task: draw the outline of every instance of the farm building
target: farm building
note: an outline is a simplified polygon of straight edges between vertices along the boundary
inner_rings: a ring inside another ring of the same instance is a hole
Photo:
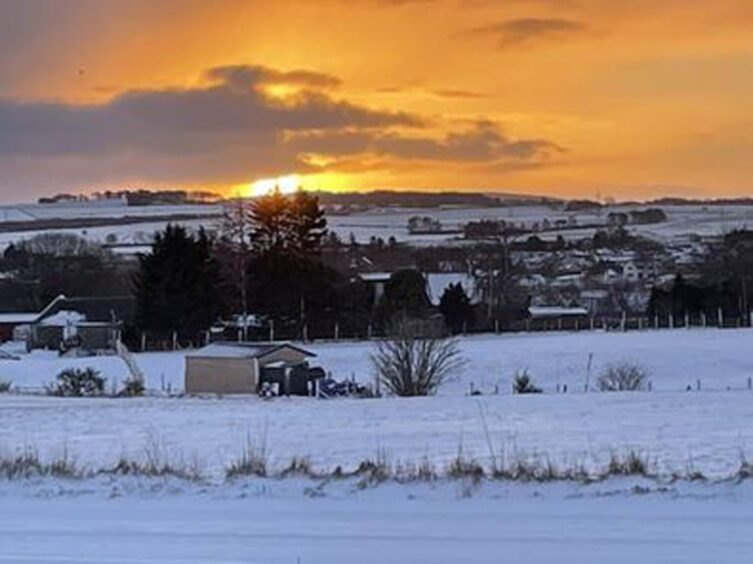
[[[15,335],[20,327],[28,326],[35,321],[39,317],[40,313],[0,313],[0,343],[11,340],[14,340]]]
[[[313,380],[324,375],[321,370],[309,369],[307,360],[317,355],[289,343],[256,344],[237,342],[215,342],[187,355],[185,361],[185,391],[190,394],[254,394],[259,392],[263,386],[275,387],[280,395],[310,395],[313,391]]]
[[[135,308],[135,299],[128,297],[79,297],[69,298],[61,295],[54,299],[38,316],[31,324],[27,344],[29,350],[38,349],[65,350],[74,349],[86,351],[114,351],[125,324],[132,321]]]

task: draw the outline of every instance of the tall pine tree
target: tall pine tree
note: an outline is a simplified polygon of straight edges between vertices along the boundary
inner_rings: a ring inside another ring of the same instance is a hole
[[[181,337],[196,338],[216,320],[222,312],[222,292],[217,290],[220,284],[219,266],[211,254],[212,245],[203,228],[193,237],[183,226],[167,225],[166,231],[156,234],[151,253],[139,257],[140,267],[134,281],[137,304],[137,321],[139,328],[166,337],[176,330]]]

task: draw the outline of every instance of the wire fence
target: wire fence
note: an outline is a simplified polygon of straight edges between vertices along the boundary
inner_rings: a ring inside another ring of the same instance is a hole
[[[712,314],[708,313],[645,316],[581,316],[525,319],[519,320],[497,320],[486,323],[467,324],[458,332],[448,331],[440,317],[428,320],[423,326],[427,336],[459,336],[488,335],[508,333],[593,332],[598,331],[623,332],[688,329],[735,329],[751,327],[752,316],[726,315],[720,311]],[[130,335],[128,342],[129,349],[144,352],[195,349],[213,342],[230,341],[253,343],[265,343],[285,341],[308,342],[370,341],[388,337],[389,333],[384,328],[372,323],[357,323],[335,320],[321,320],[307,323],[294,322],[284,323],[269,321],[259,326],[244,330],[236,328],[228,329],[221,332],[204,331],[190,335],[178,330],[172,332],[156,334],[145,331]]]

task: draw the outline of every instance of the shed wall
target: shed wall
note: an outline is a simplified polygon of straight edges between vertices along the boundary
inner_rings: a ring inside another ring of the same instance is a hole
[[[186,357],[185,386],[186,394],[253,394],[257,392],[257,371],[253,359],[235,358],[212,358]]]

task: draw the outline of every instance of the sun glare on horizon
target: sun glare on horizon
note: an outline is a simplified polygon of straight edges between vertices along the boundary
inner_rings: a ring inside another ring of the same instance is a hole
[[[257,180],[251,183],[248,191],[250,196],[262,196],[270,193],[277,189],[284,194],[288,194],[296,192],[301,186],[299,175],[293,174],[289,175],[272,178],[266,178]]]

